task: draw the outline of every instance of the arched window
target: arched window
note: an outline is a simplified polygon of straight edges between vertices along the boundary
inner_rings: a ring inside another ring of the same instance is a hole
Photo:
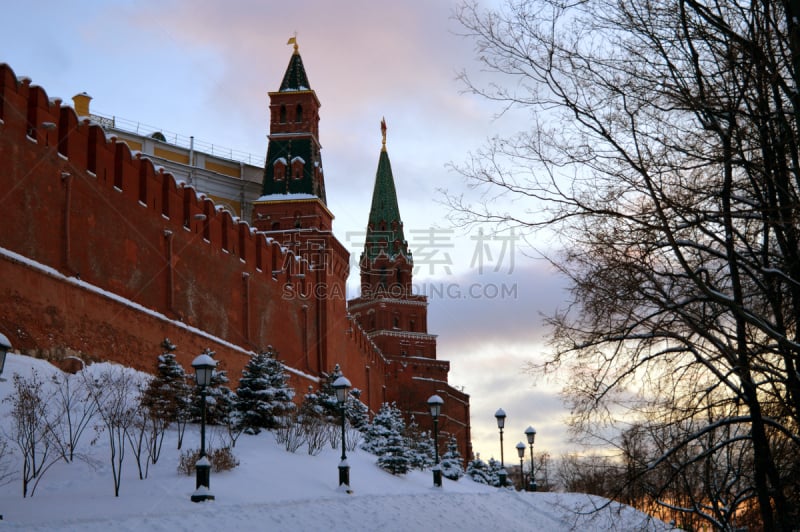
[[[300,157],[294,157],[291,162],[291,171],[293,179],[300,179],[303,177],[305,161]]]
[[[285,179],[286,175],[286,160],[283,158],[279,158],[273,163],[274,173],[274,180],[279,181]]]
[[[287,119],[287,111],[285,105],[281,105],[280,110],[280,123],[286,123]]]
[[[297,104],[296,109],[296,117],[295,121],[298,122],[302,122],[303,116],[303,109],[301,104]]]

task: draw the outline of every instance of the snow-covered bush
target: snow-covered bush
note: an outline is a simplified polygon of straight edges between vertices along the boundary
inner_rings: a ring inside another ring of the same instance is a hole
[[[483,461],[478,454],[474,460],[470,461],[467,467],[466,474],[471,477],[473,481],[483,484],[493,485],[492,473],[489,468],[488,464],[484,461]]]

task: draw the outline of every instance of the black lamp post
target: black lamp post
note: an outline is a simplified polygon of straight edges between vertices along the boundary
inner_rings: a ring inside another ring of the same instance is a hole
[[[351,382],[347,378],[342,375],[333,382],[332,386],[335,390],[338,402],[341,408],[342,420],[342,451],[340,463],[338,467],[339,471],[339,487],[348,493],[351,493],[349,481],[349,466],[346,455],[345,448],[346,444],[345,439],[345,406],[348,393],[351,386]]]
[[[441,408],[444,401],[439,395],[432,395],[427,401],[433,419],[434,431],[435,464],[433,470],[433,481],[435,487],[442,487],[442,477],[441,470],[439,466],[438,437],[438,418],[441,412]]]
[[[199,502],[216,499],[210,491],[210,473],[211,465],[206,455],[205,444],[206,400],[206,388],[210,384],[213,373],[217,363],[212,357],[205,353],[196,357],[192,362],[192,366],[195,370],[196,382],[201,394],[201,443],[200,456],[196,464],[196,490],[191,497],[191,502]]]
[[[6,336],[0,333],[0,375],[2,375],[8,351],[12,348],[10,342]],[[1,381],[5,379],[0,378]]]
[[[520,461],[520,489],[522,492],[525,488],[525,484],[524,479],[525,478],[524,471],[524,462],[525,446],[523,442],[518,442],[516,447]]]
[[[536,429],[530,426],[523,432],[525,432],[530,449],[530,459],[531,463],[530,472],[530,485],[529,490],[535,492],[537,489],[535,478],[534,465],[533,446],[536,434]]]
[[[498,474],[501,487],[505,487],[506,483],[507,474],[504,467],[503,446],[503,430],[506,418],[506,414],[502,408],[501,408],[496,411],[495,416],[500,435],[501,466],[501,468]]]

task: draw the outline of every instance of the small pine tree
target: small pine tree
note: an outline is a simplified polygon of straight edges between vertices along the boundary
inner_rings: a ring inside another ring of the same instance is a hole
[[[160,345],[164,352],[157,357],[157,364],[156,375],[149,383],[142,396],[142,406],[148,410],[149,415],[162,420],[166,423],[165,427],[170,424],[175,423],[178,429],[178,448],[181,449],[185,427],[191,416],[191,403],[193,391],[187,380],[187,376],[183,368],[177,360],[174,351],[178,348],[166,337]]]
[[[352,388],[345,404],[345,412],[347,420],[352,427],[360,431],[364,429],[368,425],[369,421],[368,407],[360,400],[361,390],[357,388]]]
[[[456,438],[451,436],[448,442],[447,450],[442,457],[440,463],[442,474],[445,478],[456,481],[464,475],[463,460],[460,454]]]
[[[245,367],[237,389],[236,396],[235,409],[239,415],[239,422],[246,432],[257,434],[263,428],[271,429],[284,426],[289,422],[289,417],[295,406],[292,400],[295,394],[294,390],[288,386],[288,376],[283,365],[277,358],[277,354],[270,345],[267,352],[254,355]]]
[[[469,462],[467,467],[466,474],[471,477],[473,481],[483,484],[492,485],[492,476],[490,472],[489,467],[486,462],[481,459],[478,454],[475,459]]]
[[[361,447],[365,450],[373,454],[380,455],[386,443],[387,439],[391,434],[396,433],[403,434],[405,431],[405,424],[401,416],[399,411],[394,404],[383,403],[370,424],[364,429],[364,438]]]
[[[309,392],[304,397],[304,410],[306,414],[313,412],[327,422],[337,424],[341,421],[341,410],[332,384],[342,373],[338,363],[334,369],[320,384],[320,389],[314,393],[309,387]],[[345,403],[345,415],[351,426],[359,430],[363,429],[369,422],[368,407],[360,401],[361,390],[353,387]]]
[[[408,471],[411,460],[411,453],[408,439],[405,435],[406,429],[402,414],[395,404],[384,403],[370,425],[366,428],[362,448],[378,456],[378,466],[394,474],[403,474]]]
[[[489,484],[496,487],[500,487],[500,481],[499,474],[502,468],[500,462],[491,457],[488,463]]]
[[[406,430],[407,439],[409,443],[411,460],[410,467],[414,469],[424,470],[434,465],[435,457],[435,453],[434,444],[430,434],[425,431],[420,431],[419,426],[416,422],[415,417],[412,415]]]
[[[408,440],[400,433],[392,433],[387,436],[385,444],[377,461],[378,466],[394,475],[404,474],[408,472],[412,459],[412,453],[408,446]]]
[[[150,413],[170,422],[177,421],[181,416],[185,417],[185,413],[189,405],[191,394],[191,388],[188,384],[184,369],[177,360],[174,353],[176,346],[166,337],[161,346],[165,351],[157,357],[158,363],[155,377],[151,379],[142,396],[142,405],[149,409]]]

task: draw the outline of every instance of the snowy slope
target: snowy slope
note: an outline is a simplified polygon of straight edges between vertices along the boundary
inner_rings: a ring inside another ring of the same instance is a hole
[[[20,479],[0,487],[0,507],[4,530],[147,531],[209,530],[318,531],[379,531],[580,530],[669,530],[666,526],[632,509],[613,504],[596,512],[590,511],[607,501],[579,494],[529,493],[500,490],[472,482],[467,477],[455,482],[445,479],[441,489],[432,487],[432,473],[415,471],[396,478],[375,466],[375,457],[361,450],[348,453],[352,495],[337,490],[339,450],[327,449],[317,456],[309,456],[304,446],[293,454],[276,445],[273,434],[267,431],[255,436],[241,435],[233,451],[241,464],[232,471],[211,474],[211,489],[217,500],[200,504],[189,502],[196,479],[176,471],[180,452],[176,449],[177,435],[171,431],[167,436],[161,458],[144,480],[139,480],[135,459],[129,451],[125,459],[119,497],[114,497],[107,438],[105,433],[96,438],[91,428],[81,440],[79,449],[87,458],[70,464],[59,462],[43,475],[34,496],[23,499]],[[16,372],[28,376],[33,368],[44,378],[55,370],[47,362],[10,354],[4,373],[7,382],[0,382],[0,396],[5,397],[13,388],[10,377]],[[199,427],[188,426],[183,448],[199,448]],[[10,434],[9,403],[0,403],[0,426],[5,434]],[[220,446],[224,435],[211,430],[208,436],[209,446]],[[10,465],[15,471],[19,469],[18,459]]]

